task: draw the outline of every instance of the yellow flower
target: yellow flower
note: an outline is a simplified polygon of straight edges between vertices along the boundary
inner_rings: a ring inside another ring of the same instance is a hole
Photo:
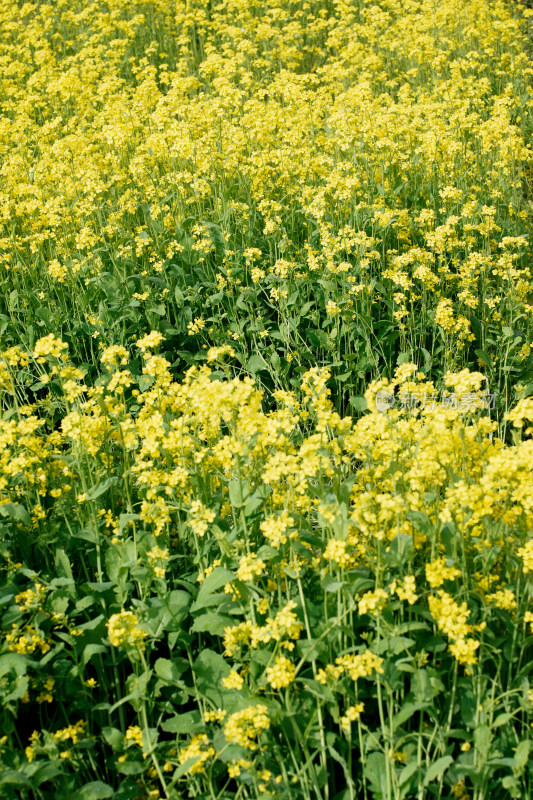
[[[131,742],[137,744],[141,749],[143,746],[143,742],[142,731],[139,726],[129,726],[125,733],[125,738],[127,742]]]
[[[35,344],[33,352],[33,356],[38,363],[44,363],[47,356],[51,356],[55,358],[63,358],[65,354],[64,351],[68,349],[68,345],[52,334],[48,334],[38,340]]]
[[[202,537],[206,534],[209,524],[213,522],[216,515],[214,511],[207,508],[200,500],[194,500],[190,506],[188,514],[188,521],[191,528],[197,536]]]
[[[215,756],[215,749],[210,742],[206,734],[201,733],[194,736],[186,747],[180,749],[178,756],[178,762],[182,765],[191,760],[191,765],[187,768],[187,773],[196,774],[204,772],[209,759]]]
[[[112,615],[109,619],[107,625],[109,639],[112,645],[116,647],[125,646],[135,646],[142,647],[147,634],[139,627],[137,615],[130,611],[123,611]]]
[[[265,568],[265,563],[262,559],[258,558],[256,554],[252,553],[246,555],[241,558],[237,572],[237,578],[242,581],[247,582],[253,581],[254,577],[262,574]]]
[[[80,720],[80,721],[63,729],[59,729],[52,734],[52,738],[59,742],[65,742],[70,740],[74,745],[86,736],[87,728],[87,722]]]
[[[218,360],[222,360],[226,356],[232,358],[236,356],[235,351],[233,347],[229,345],[224,345],[222,346],[209,348],[207,352],[207,362],[210,363]]]
[[[378,588],[376,590],[367,592],[362,596],[358,603],[359,614],[363,615],[367,613],[374,614],[380,613],[388,597],[387,593],[384,589]]]
[[[406,576],[402,582],[393,582],[389,588],[390,593],[396,593],[400,600],[406,600],[411,606],[417,601],[418,597],[415,591],[416,585],[416,580],[414,576]]]
[[[223,721],[227,714],[226,710],[220,709],[204,711],[203,715],[203,719],[205,723],[214,722],[218,722]]]
[[[221,681],[222,685],[227,689],[235,689],[240,690],[245,682],[239,672],[235,670],[231,670],[228,676],[224,677]]]
[[[507,588],[486,595],[486,601],[498,608],[511,612],[515,610],[517,604],[515,595],[513,591]]]
[[[163,336],[160,332],[156,331],[150,331],[152,332],[141,338],[136,341],[136,345],[141,351],[144,354],[149,351],[156,349],[164,340]]]
[[[328,542],[323,554],[324,560],[331,561],[333,562],[342,568],[349,568],[356,565],[357,562],[353,554],[348,551],[349,544],[345,541],[336,539],[330,539]]]
[[[360,678],[369,677],[375,672],[383,674],[383,669],[382,665],[385,660],[368,649],[360,654],[347,654],[336,659],[335,664],[343,672],[348,674],[352,681],[357,682]]]
[[[518,549],[518,555],[522,558],[523,562],[523,570],[524,574],[528,574],[529,572],[533,572],[533,539],[530,539],[524,546]]]
[[[190,336],[200,332],[205,326],[205,322],[202,318],[197,318],[192,321],[188,323],[188,335]]]
[[[286,657],[282,655],[277,657],[273,666],[266,669],[266,677],[268,682],[273,689],[287,688],[295,679],[295,668],[293,663]]]
[[[429,584],[433,588],[437,588],[443,585],[446,580],[452,580],[456,577],[459,577],[461,574],[460,570],[452,566],[447,566],[445,557],[440,557],[425,565],[426,578]]]
[[[346,733],[350,731],[352,722],[357,721],[364,710],[364,703],[361,702],[351,706],[346,710],[345,714],[341,717],[340,722],[341,726]]]
[[[233,761],[228,765],[228,776],[231,778],[239,777],[241,775],[242,771],[247,769],[251,766],[251,762],[245,759],[240,759]]]
[[[224,733],[226,740],[230,743],[238,744],[247,749],[253,750],[257,749],[256,738],[264,731],[268,730],[270,723],[267,707],[263,703],[255,706],[251,706],[234,713],[228,717],[224,729]]]

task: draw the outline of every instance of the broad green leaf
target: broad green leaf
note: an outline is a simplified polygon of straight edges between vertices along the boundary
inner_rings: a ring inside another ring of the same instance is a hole
[[[90,643],[85,646],[83,651],[81,659],[81,664],[84,668],[94,655],[95,655],[107,652],[107,647],[103,645],[94,643]]]
[[[190,610],[195,611],[205,607],[207,598],[223,586],[231,582],[234,578],[234,574],[223,567],[219,566],[213,570],[207,578],[202,583],[196,600]]]
[[[114,789],[108,784],[98,780],[87,784],[74,794],[72,800],[103,800],[114,796]]]
[[[189,712],[181,713],[167,719],[161,723],[162,730],[169,733],[190,733],[195,731],[200,724],[201,719],[199,711],[191,711]]]
[[[253,354],[248,360],[246,365],[248,370],[253,374],[254,374],[262,370],[268,369],[268,366],[262,356],[258,354]]]
[[[119,479],[118,476],[110,476],[97,484],[88,491],[86,495],[86,499],[91,501],[95,500],[105,493],[109,488],[117,483]]]
[[[425,775],[424,780],[424,786],[426,786],[434,780],[440,777],[453,762],[453,759],[449,754],[440,758],[430,766]]]
[[[528,763],[529,759],[529,754],[531,746],[531,740],[524,740],[519,743],[516,749],[514,757],[514,762],[517,770],[521,775],[521,773]]]
[[[154,668],[156,676],[166,683],[175,684],[180,681],[180,672],[170,659],[160,658],[155,662]]]
[[[225,628],[234,624],[234,620],[229,616],[213,612],[209,612],[196,618],[191,629],[192,632],[208,632],[214,635],[223,636]]]
[[[119,751],[123,750],[124,736],[121,731],[116,728],[110,727],[106,727],[102,729],[102,733],[103,737],[108,744],[112,747],[113,751]]]
[[[399,785],[404,786],[418,770],[418,764],[415,760],[405,766],[400,773],[399,778]]]
[[[25,507],[19,504],[9,503],[4,503],[0,505],[0,516],[6,517],[10,517],[26,525],[31,524],[31,518]]]

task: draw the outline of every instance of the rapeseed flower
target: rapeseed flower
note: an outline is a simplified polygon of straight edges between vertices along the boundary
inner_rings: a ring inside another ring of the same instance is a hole
[[[120,612],[112,615],[107,622],[107,627],[109,640],[114,647],[129,646],[134,646],[143,647],[147,633],[139,627],[139,621],[137,615],[130,611],[124,610]]]

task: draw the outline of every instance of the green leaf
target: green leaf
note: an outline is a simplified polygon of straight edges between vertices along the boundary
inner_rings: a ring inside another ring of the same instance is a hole
[[[117,763],[116,768],[119,773],[126,775],[133,775],[140,774],[145,771],[145,766],[142,762],[136,761],[129,762],[125,761],[126,762]]]
[[[266,562],[280,556],[279,551],[269,545],[264,545],[259,548],[257,552],[257,556]]]
[[[357,412],[361,413],[367,410],[368,408],[366,400],[364,396],[352,395],[349,399],[350,406]]]
[[[194,731],[200,724],[201,719],[199,711],[191,711],[180,714],[178,714],[165,720],[160,726],[163,731],[171,733],[189,733]]]
[[[418,770],[418,762],[414,761],[404,767],[401,772],[399,776],[399,785],[402,786],[406,784],[410,779]]]
[[[102,734],[105,740],[111,747],[115,752],[123,750],[124,736],[120,730],[116,728],[110,727],[106,727],[102,729]]]
[[[440,777],[452,763],[454,759],[448,755],[440,758],[429,767],[424,778],[424,786],[426,786],[434,780]]]
[[[93,630],[99,626],[104,619],[104,615],[101,614],[85,623],[82,623],[76,627],[80,630]]]
[[[329,593],[334,593],[342,588],[347,585],[346,581],[339,581],[329,577],[322,581],[322,588],[324,592]]]
[[[0,785],[13,785],[19,789],[23,786],[27,786],[31,789],[33,785],[29,778],[21,772],[7,769],[0,774]]]
[[[522,796],[522,792],[518,783],[515,777],[511,775],[506,775],[502,780],[502,787],[506,789],[510,795],[513,800],[521,800]]]
[[[494,720],[492,724],[492,729],[496,728],[506,724],[514,716],[510,713],[500,713]]]
[[[527,765],[529,760],[529,755],[531,744],[531,740],[525,740],[520,742],[516,749],[514,757],[514,761],[515,765],[517,771],[518,771],[520,775]]]
[[[232,481],[228,484],[228,488],[231,504],[236,508],[240,508],[248,501],[250,494],[248,485],[246,482],[236,481]]]
[[[175,684],[180,683],[180,672],[170,659],[158,658],[154,666],[156,676],[166,683],[171,684]]]
[[[490,726],[483,724],[477,726],[474,732],[474,740],[475,746],[481,756],[481,760],[487,760],[489,750],[492,737]]]
[[[397,365],[400,366],[406,363],[407,363],[411,362],[412,358],[412,352],[410,351],[405,351],[400,353],[399,352],[397,359]]]
[[[31,518],[25,507],[19,504],[9,503],[0,504],[0,516],[6,517],[10,517],[27,525],[31,524]]]
[[[26,671],[28,660],[26,656],[16,653],[6,653],[0,656],[0,677],[12,671],[13,671],[18,675],[23,675]]]
[[[365,776],[372,785],[372,790],[380,797],[387,798],[386,764],[384,753],[371,752],[367,758],[365,772]]]
[[[73,576],[71,567],[70,562],[67,555],[63,549],[60,548],[56,550],[55,559],[55,565],[57,574],[73,581]]]
[[[105,653],[108,649],[103,645],[94,643],[90,643],[85,646],[83,651],[81,659],[81,664],[83,668],[90,661],[93,656],[101,653]]]
[[[221,680],[229,674],[230,668],[226,661],[221,655],[210,649],[207,649],[202,651],[196,660],[193,665],[193,671],[196,677],[198,691],[212,701],[218,706],[222,706],[223,702]]]
[[[485,366],[490,367],[492,366],[492,359],[490,355],[485,350],[479,349],[474,351],[478,358]]]
[[[0,694],[3,706],[7,707],[10,701],[23,698],[28,688],[29,680],[26,674],[28,659],[21,654],[11,653],[7,653],[0,656]]]
[[[335,704],[336,700],[332,691],[328,686],[324,685],[313,679],[301,678],[300,682],[310,694],[314,696],[324,703],[330,703]]]
[[[116,484],[119,480],[118,476],[111,476],[96,484],[86,495],[86,499],[90,501],[95,500],[105,493],[111,486]]]
[[[246,518],[250,517],[254,512],[264,504],[264,498],[257,493],[254,493],[251,497],[250,496],[244,505],[244,514]]]
[[[72,800],[102,800],[113,796],[114,790],[110,785],[99,781],[94,781],[88,784],[87,784],[74,794]]]
[[[166,311],[165,306],[162,304],[157,304],[152,306],[147,309],[147,313],[152,313],[156,315],[161,317],[165,315]]]
[[[214,592],[234,579],[234,574],[220,566],[214,569],[207,578],[203,582],[198,593],[197,598],[190,611],[195,611],[203,608],[209,604],[208,599]]]
[[[223,636],[225,628],[233,624],[233,619],[229,616],[213,612],[209,612],[196,618],[191,629],[192,632],[208,632],[214,635]]]
[[[266,362],[262,356],[258,354],[253,354],[248,360],[246,365],[248,370],[253,374],[254,374],[262,370],[267,370],[268,366]]]
[[[416,530],[429,536],[434,528],[428,516],[422,512],[414,510],[410,510],[406,516]]]
[[[429,707],[430,703],[408,703],[403,705],[398,713],[394,715],[393,722],[393,730],[395,730],[418,711],[422,710]]]

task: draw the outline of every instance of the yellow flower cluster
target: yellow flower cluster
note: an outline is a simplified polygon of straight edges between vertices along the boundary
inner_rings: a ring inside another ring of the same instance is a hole
[[[528,12],[523,3],[484,0],[6,0],[0,5],[0,565],[7,581],[1,605],[0,700],[8,721],[8,779],[15,765],[31,793],[85,793],[79,781],[113,774],[112,792],[157,797],[350,797],[376,792],[359,772],[369,763],[396,796],[467,796],[469,781],[495,795],[508,788],[513,796],[528,793],[521,763],[524,730],[530,724],[527,635],[533,626],[533,402],[530,387],[533,280],[530,268],[532,67],[526,42]],[[26,718],[38,713],[44,730],[33,733],[24,760],[23,725],[14,725],[20,702]],[[98,731],[98,746],[75,762],[88,731]],[[504,714],[490,731],[490,753],[479,746],[504,697]],[[452,759],[428,787],[432,758]],[[84,721],[59,721],[68,705],[83,710]],[[413,701],[422,709],[412,725],[401,703]],[[97,609],[112,601],[122,610],[105,620]]]
[[[148,563],[153,570],[156,577],[162,579],[165,577],[166,567],[169,557],[169,548],[162,548],[157,545],[147,552]]]
[[[446,564],[446,558],[442,556],[425,565],[426,580],[432,588],[438,588],[442,586],[445,581],[452,580],[461,575],[461,571],[456,567]]]
[[[523,563],[523,570],[524,574],[529,574],[527,573],[533,572],[533,539],[530,539],[524,546],[518,549],[518,556],[522,559]]]
[[[415,577],[411,575],[412,576],[406,576],[403,581],[394,581],[389,587],[390,594],[396,593],[399,599],[403,601],[407,601],[409,605],[413,605],[417,601],[418,596],[415,590],[416,588],[416,581]]]
[[[226,628],[224,634],[225,655],[232,656],[240,646],[249,644],[254,650],[261,644],[267,644],[271,641],[280,642],[286,649],[291,650],[295,647],[293,640],[299,640],[303,625],[294,612],[296,605],[295,601],[290,601],[281,608],[273,618],[268,616],[263,626],[255,625],[250,621],[243,622],[235,626]]]
[[[369,613],[372,614],[376,614],[380,612],[388,598],[388,593],[384,589],[378,588],[376,590],[365,593],[359,601],[358,606],[359,614],[361,615]]]
[[[266,668],[266,678],[268,682],[273,689],[278,689],[285,688],[291,684],[295,678],[295,666],[286,656],[281,655],[276,658],[274,665]]]
[[[227,676],[223,678],[221,682],[224,687],[228,689],[233,689],[240,690],[243,686],[244,680],[241,674],[237,671],[233,669]]]
[[[135,646],[142,647],[147,633],[139,627],[139,621],[137,615],[130,611],[124,610],[120,612],[112,615],[107,622],[107,627],[109,640],[114,647],[129,646]]]
[[[353,553],[349,552],[349,543],[346,541],[335,539],[330,539],[328,542],[323,554],[324,560],[331,561],[343,569],[347,569],[356,565],[357,560]]]
[[[340,722],[342,728],[346,733],[350,732],[351,728],[351,724],[359,719],[361,714],[364,712],[364,703],[360,702],[347,708],[345,714],[341,717]]]
[[[21,633],[14,624],[13,625],[13,630],[5,634],[5,640],[10,651],[22,654],[33,654],[39,649],[42,654],[47,653],[50,649],[50,644],[32,625],[27,625]]]
[[[316,679],[319,683],[326,685],[338,679],[345,673],[355,682],[361,678],[369,677],[375,672],[382,673],[383,658],[377,655],[367,648],[360,654],[348,654],[337,658],[334,665],[328,664],[323,670],[322,668],[317,672]]]
[[[191,774],[197,774],[205,771],[207,763],[210,759],[214,757],[216,752],[207,735],[202,733],[194,736],[186,747],[180,749],[178,756],[178,760],[181,765],[191,762],[186,771]]]
[[[270,726],[270,720],[267,708],[263,703],[255,706],[250,706],[232,714],[227,719],[224,728],[224,736],[228,742],[238,744],[249,750],[255,750],[258,746],[256,741],[262,732],[268,730]]]
[[[66,358],[65,352],[68,348],[67,344],[53,334],[51,333],[38,340],[35,344],[33,352],[33,356],[37,362],[42,364],[45,363],[46,357],[59,358]]]
[[[127,742],[134,743],[142,749],[143,745],[143,740],[142,731],[139,726],[129,726],[125,733],[125,738]]]
[[[459,605],[446,591],[440,590],[437,595],[430,595],[428,599],[429,609],[438,626],[452,641],[450,650],[458,662],[466,666],[474,665],[477,660],[476,652],[481,642],[467,636],[475,629],[466,621],[471,614],[465,601]]]
[[[237,572],[237,579],[244,581],[252,581],[255,576],[260,576],[263,572],[265,568],[265,563],[262,559],[258,558],[256,554],[252,553],[246,555],[241,558]]]

